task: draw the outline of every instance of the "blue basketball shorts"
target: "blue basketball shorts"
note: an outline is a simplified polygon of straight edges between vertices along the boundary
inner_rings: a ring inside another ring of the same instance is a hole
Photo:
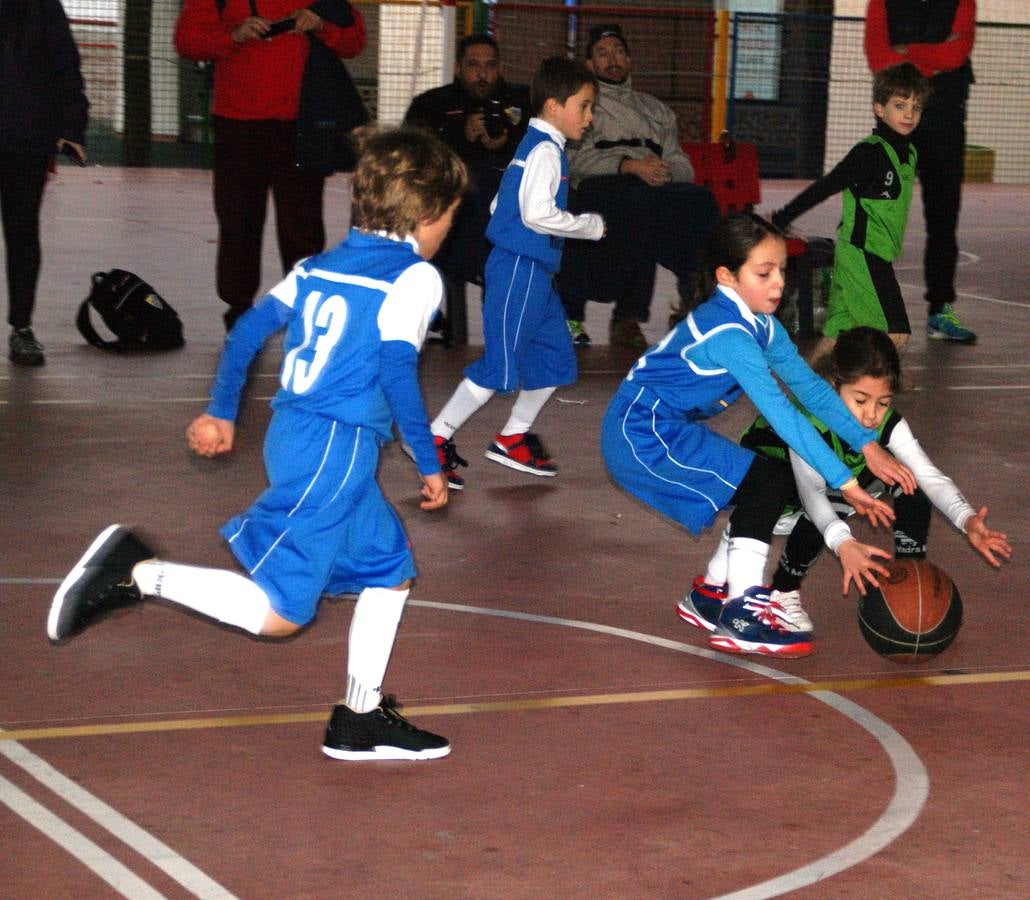
[[[535,260],[494,247],[489,256],[485,272],[485,292],[483,317],[484,352],[481,358],[467,367],[464,374],[477,385],[505,393],[520,389],[532,390],[575,383],[578,377],[576,357],[565,320],[565,313],[554,287],[552,273]]]
[[[610,403],[602,423],[601,442],[602,454],[610,475],[619,486],[644,503],[696,534],[712,524],[718,512],[728,505],[754,459],[753,453],[713,431],[703,423],[676,419],[656,419],[649,405],[629,390],[620,389]]]
[[[359,593],[364,587],[395,587],[417,573],[409,544],[398,516],[383,496],[375,479],[381,440],[372,429],[347,425],[305,412],[279,408],[274,413],[265,439],[264,456],[269,485],[248,510],[230,521],[220,530],[235,556],[254,581],[268,594],[274,612],[299,626],[314,618],[320,594]]]

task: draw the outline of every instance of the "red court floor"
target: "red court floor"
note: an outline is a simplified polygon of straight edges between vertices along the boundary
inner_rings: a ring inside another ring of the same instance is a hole
[[[606,347],[605,307],[591,304],[587,322],[596,344],[580,354],[581,379],[549,402],[536,427],[562,467],[557,479],[537,480],[489,463],[481,455],[511,403],[497,397],[458,434],[468,488],[438,514],[421,512],[412,465],[394,446],[385,451],[379,480],[406,522],[421,570],[386,679],[415,721],[450,737],[454,752],[438,762],[352,764],[328,760],[318,750],[326,715],[342,691],[351,599],[327,597],[313,626],[286,642],[259,641],[151,602],[114,617],[60,647],[46,641],[43,622],[56,585],[99,530],[117,520],[140,526],[168,557],[217,567],[232,564],[216,530],[262,488],[261,443],[280,354],[272,345],[258,362],[232,456],[214,462],[189,456],[182,431],[203,405],[223,332],[213,292],[214,226],[206,172],[91,170],[61,171],[46,200],[45,266],[35,326],[49,357],[45,369],[22,372],[0,361],[0,896],[13,897],[596,898],[600,897],[1009,898],[1030,896],[1026,859],[1028,699],[1027,397],[1030,387],[1027,188],[968,186],[961,229],[960,314],[982,337],[974,348],[929,343],[921,331],[921,224],[916,203],[899,274],[917,332],[903,358],[914,388],[897,401],[930,454],[1013,543],[1013,562],[992,572],[938,514],[932,528],[930,558],[951,573],[965,598],[965,622],[955,645],[927,665],[909,668],[879,658],[864,644],[833,558],[822,558],[806,584],[805,603],[817,628],[817,652],[796,662],[714,654],[673,609],[713,549],[715,531],[696,540],[629,499],[606,479],[596,436],[605,404],[632,360]],[[104,355],[79,339],[72,320],[93,271],[117,266],[140,272],[181,311],[189,344],[182,351],[151,357]],[[445,401],[477,347],[424,351],[423,384],[431,414]],[[663,272],[647,334],[660,337],[673,284]],[[831,201],[799,222],[810,233],[832,235],[837,209]],[[347,182],[335,179],[330,194],[330,230],[343,231]],[[738,433],[754,412],[742,401],[717,426]],[[766,184],[767,210],[790,198],[801,183]],[[889,547],[889,536],[864,528],[862,535]],[[274,279],[274,251],[268,247],[267,281]]]

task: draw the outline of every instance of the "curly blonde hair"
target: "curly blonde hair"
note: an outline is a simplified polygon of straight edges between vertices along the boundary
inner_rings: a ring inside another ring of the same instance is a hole
[[[432,133],[417,128],[401,127],[388,129],[364,128],[353,133],[359,156],[353,182],[352,215],[353,224],[365,231],[384,231],[403,237],[413,234],[416,224],[435,221],[468,189],[468,175],[465,165],[457,155]]]

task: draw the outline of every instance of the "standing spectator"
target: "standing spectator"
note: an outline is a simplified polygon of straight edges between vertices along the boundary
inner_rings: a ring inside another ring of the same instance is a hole
[[[8,295],[9,359],[18,366],[44,366],[44,348],[35,337],[31,324],[41,263],[40,210],[48,168],[54,153],[62,150],[84,164],[84,146],[89,104],[85,96],[78,51],[71,34],[68,20],[59,0],[0,0],[0,206],[5,246]]]
[[[175,30],[176,51],[188,59],[214,62],[213,130],[214,134],[213,194],[219,232],[216,270],[217,294],[229,306],[223,317],[227,331],[252,305],[260,285],[262,241],[269,189],[274,199],[278,245],[284,274],[300,259],[322,251],[325,241],[322,207],[324,175],[298,169],[295,158],[295,136],[302,75],[309,51],[308,33],[312,33],[342,59],[356,56],[365,48],[366,38],[362,15],[344,0],[321,0],[308,8],[297,8],[295,0],[186,0]],[[293,18],[292,29],[266,38],[273,22]]]
[[[507,82],[500,73],[500,54],[497,42],[487,34],[465,36],[458,44],[454,80],[449,84],[428,90],[414,98],[405,116],[405,123],[431,130],[459,155],[469,169],[471,185],[460,207],[450,234],[433,262],[444,276],[450,305],[463,291],[465,282],[482,283],[483,273],[490,246],[484,234],[490,217],[490,204],[499,189],[501,177],[526,131],[529,118],[529,90],[527,85]]]
[[[639,325],[649,319],[657,263],[676,274],[682,297],[689,299],[703,241],[720,214],[712,193],[693,184],[694,170],[680,143],[675,112],[655,97],[632,89],[630,51],[619,24],[591,28],[586,49],[587,64],[601,83],[591,129],[578,146],[570,149],[571,211],[596,210],[604,217],[609,229],[606,239],[592,246],[580,241],[570,242],[558,285],[575,343],[589,344],[582,327],[586,300],[597,299],[614,303],[610,332],[611,344],[639,350],[647,344]]]
[[[865,28],[865,52],[872,72],[909,60],[930,80],[931,92],[920,123],[912,138],[919,155],[919,173],[927,235],[924,256],[924,277],[928,307],[927,335],[931,338],[970,344],[978,339],[975,333],[961,325],[952,307],[957,297],[954,285],[958,254],[956,232],[961,201],[966,137],[966,100],[974,78],[969,58],[975,41],[976,0],[869,0]]]

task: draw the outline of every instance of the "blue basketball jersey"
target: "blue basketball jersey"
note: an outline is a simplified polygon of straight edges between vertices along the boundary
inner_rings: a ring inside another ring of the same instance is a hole
[[[519,202],[519,193],[527,157],[538,144],[549,140],[558,147],[561,161],[561,179],[555,198],[555,205],[562,211],[567,210],[569,162],[563,148],[554,138],[536,127],[530,127],[516,150],[515,155],[504,172],[496,201],[496,205],[486,232],[488,239],[496,246],[518,256],[527,256],[541,263],[550,272],[557,272],[560,266],[564,238],[556,235],[541,234],[528,228],[522,220]]]
[[[306,411],[347,424],[372,428],[384,441],[391,438],[392,417],[379,381],[381,344],[387,341],[405,341],[420,349],[430,320],[442,297],[442,284],[437,270],[418,256],[411,242],[352,229],[347,238],[333,249],[300,262],[269,294],[278,301],[278,317],[285,326],[283,363],[280,375],[280,387],[272,402],[273,407]],[[232,394],[234,386],[216,380],[212,407],[221,407],[222,394]],[[234,342],[231,337],[226,346],[226,354],[233,354]]]

